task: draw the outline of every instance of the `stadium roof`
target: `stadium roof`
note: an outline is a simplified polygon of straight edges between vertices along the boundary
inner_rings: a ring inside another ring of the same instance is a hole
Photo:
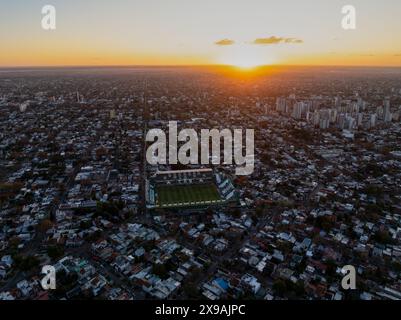
[[[156,174],[157,175],[173,174],[182,173],[202,172],[212,172],[212,169],[208,168],[204,168],[202,169],[197,169],[183,170],[165,171],[157,171]]]

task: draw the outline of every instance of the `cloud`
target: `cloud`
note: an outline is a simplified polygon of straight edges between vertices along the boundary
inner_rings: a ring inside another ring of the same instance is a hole
[[[289,43],[300,44],[304,42],[302,39],[292,38],[287,38],[286,40],[285,38],[285,43]]]
[[[258,45],[271,45],[283,43],[290,44],[299,44],[303,43],[303,40],[295,38],[285,38],[281,37],[271,36],[272,37],[264,38],[259,38],[255,39],[252,43]]]
[[[258,38],[253,41],[253,44],[264,45],[276,44],[281,43],[284,39],[284,38],[272,36],[268,38]]]
[[[301,44],[305,42],[302,39],[294,38],[279,37],[275,36],[269,36],[271,37],[262,38],[258,38],[251,42],[251,44],[260,45],[269,45],[282,44],[280,43],[287,44]],[[217,41],[213,44],[223,46],[227,46],[234,45],[235,41],[231,39],[224,39]]]
[[[230,39],[221,39],[223,40],[216,41],[215,44],[221,46],[227,46],[235,44],[235,41]]]

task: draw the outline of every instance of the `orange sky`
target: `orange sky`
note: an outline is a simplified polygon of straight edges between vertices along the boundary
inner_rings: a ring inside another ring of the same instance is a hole
[[[41,9],[44,3],[39,0],[32,0],[24,3],[17,1],[1,3],[0,18],[0,66],[60,66],[83,65],[195,65],[226,64],[246,67],[275,64],[300,65],[401,66],[401,41],[394,41],[401,32],[401,20],[396,12],[401,12],[401,2],[397,0],[383,0],[379,4],[372,0],[353,0],[357,15],[357,30],[346,30],[341,27],[343,0],[322,1],[314,0],[297,1],[283,0],[279,1],[265,0],[232,1],[158,0],[137,1],[119,0],[112,1],[102,0],[55,0],[57,29],[53,31],[46,31],[41,28]]]

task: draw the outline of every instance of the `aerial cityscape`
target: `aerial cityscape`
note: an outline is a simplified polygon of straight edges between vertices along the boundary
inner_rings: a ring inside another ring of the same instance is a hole
[[[339,32],[329,36],[339,46],[334,54],[328,39],[303,25],[292,32],[256,34],[252,23],[238,33],[217,32],[210,37],[208,30],[219,25],[212,13],[210,25],[197,35],[199,43],[185,37],[199,28],[185,19],[189,30],[180,29],[176,22],[160,20],[153,28],[162,34],[171,32],[171,48],[162,38],[158,44],[133,31],[133,46],[124,49],[122,35],[106,41],[93,37],[93,48],[86,47],[85,37],[92,31],[83,31],[72,38],[63,25],[75,4],[67,5],[65,1],[54,1],[57,12],[57,29],[40,30],[41,14],[24,39],[44,36],[39,45],[33,44],[24,52],[19,52],[20,44],[0,32],[4,45],[0,54],[0,300],[205,300],[209,301],[332,300],[401,300],[401,47],[385,35],[367,47],[367,36],[373,28],[349,35],[341,27],[341,6],[337,7]],[[85,3],[102,17],[109,5],[89,1]],[[253,17],[257,12],[243,11],[239,4],[231,14]],[[387,0],[380,15],[388,15],[392,4],[400,10],[400,4]],[[209,9],[193,4],[186,9],[191,16],[196,8],[201,16]],[[116,28],[129,26],[117,21],[103,36],[108,38]],[[121,18],[132,3],[121,0]],[[401,31],[401,22],[388,19],[389,25]],[[204,41],[210,44],[209,52],[196,49]],[[86,14],[82,12],[76,19],[78,28]],[[16,4],[3,4],[17,14]],[[28,18],[26,27],[34,23],[34,17]],[[367,0],[365,13],[373,9]],[[234,22],[225,17],[221,20],[229,25]],[[175,10],[176,0],[166,10]],[[40,45],[50,50],[42,54]],[[366,16],[360,17],[361,29]],[[16,26],[15,35],[23,31]],[[147,23],[139,19],[138,26]]]
[[[348,299],[388,299],[400,297],[401,245],[401,170],[400,122],[401,102],[401,69],[321,68],[299,68],[284,70],[274,75],[241,80],[223,75],[213,69],[193,68],[112,68],[108,69],[40,70],[3,71],[0,83],[1,155],[1,231],[0,298],[5,299],[69,299],[88,298],[111,299]],[[143,155],[145,128],[165,127],[170,119],[194,128],[255,127],[255,169],[251,176],[235,176],[233,166],[149,165]],[[53,291],[43,291],[39,266],[51,264],[56,267],[58,287]],[[357,270],[357,290],[345,291],[341,288],[341,267],[354,264]]]

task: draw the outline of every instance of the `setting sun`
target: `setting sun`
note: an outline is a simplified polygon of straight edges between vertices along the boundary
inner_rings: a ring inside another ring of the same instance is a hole
[[[234,66],[244,70],[250,70],[260,66],[262,65],[255,63],[251,61],[243,61],[245,62],[240,62],[234,65]]]
[[[228,48],[222,54],[219,60],[219,63],[236,67],[245,70],[250,70],[261,66],[274,64],[275,62],[273,58],[268,56],[265,51],[255,47],[249,46],[241,46]]]

